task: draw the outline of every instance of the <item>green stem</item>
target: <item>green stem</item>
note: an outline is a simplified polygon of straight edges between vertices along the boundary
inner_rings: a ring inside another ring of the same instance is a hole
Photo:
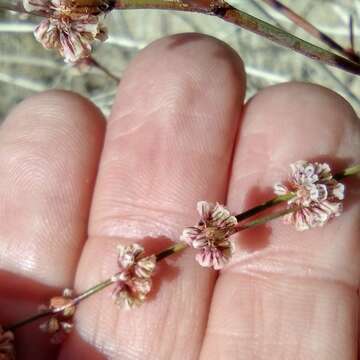
[[[240,214],[236,215],[236,218],[238,222],[253,216],[258,213],[264,211],[264,210],[276,205],[287,201],[294,197],[295,195],[294,193],[290,192],[289,194],[277,196],[272,199],[265,202],[246,211]]]
[[[169,256],[170,256],[183,250],[189,246],[184,242],[179,242],[175,244],[156,254],[156,261],[158,262]]]
[[[345,57],[356,63],[360,63],[360,57],[352,50],[346,49],[338,43],[333,39],[321,31],[311,23],[296,13],[288,7],[278,0],[261,0],[268,4],[276,11],[280,12],[291,21],[306,32],[324,43],[329,47],[336,51],[340,53]]]
[[[72,306],[75,306],[83,300],[102,290],[110,285],[114,282],[113,277],[112,277],[94,286],[82,293],[76,297],[70,302],[62,307],[54,308],[49,308],[44,311],[41,311],[26,318],[10,325],[3,328],[6,331],[13,331],[20,327],[33,322],[42,318],[57,314]]]
[[[15,323],[8,326],[4,327],[4,331],[13,331],[18,328],[44,317],[50,316],[63,311],[68,307],[75,306],[85,299],[104,289],[112,284],[116,281],[116,273],[114,276],[92,287],[79,295],[66,305],[55,309],[49,309],[45,311],[39,312]],[[263,203],[236,216],[238,220],[243,220],[252,216],[268,208],[287,201],[293,197],[294,193],[289,193],[289,194],[276,197]],[[238,224],[235,231],[238,232],[261,225],[290,213],[298,210],[298,207],[292,207],[248,222],[244,224]],[[156,254],[156,261],[158,262],[174,254],[182,251],[189,246],[184,242],[178,242]],[[346,177],[355,175],[360,173],[360,164],[348,168],[334,175],[334,178],[338,180]]]
[[[48,309],[44,311],[41,311],[35,314],[25,318],[10,325],[4,327],[4,331],[13,331],[25,325],[33,322],[44,317],[47,317],[53,313],[54,312],[50,309]]]
[[[236,228],[237,232],[241,231],[261,225],[290,213],[294,212],[298,210],[298,207],[292,207],[266,216],[256,219],[245,224],[239,224]]]
[[[293,35],[284,30],[270,24],[232,6],[224,1],[220,0],[209,1],[207,0],[182,0],[177,1],[161,0],[116,0],[115,9],[147,9],[170,10],[184,11],[201,13],[216,16],[227,22],[233,23],[238,26],[268,39],[282,46],[302,54],[310,58],[358,75],[360,74],[360,64],[312,44]]]
[[[83,300],[104,289],[110,285],[114,283],[115,280],[112,277],[96,285],[82,293],[73,299],[71,303],[68,304],[61,308],[58,308],[56,312],[60,312],[71,306],[75,306]]]
[[[360,164],[347,168],[341,172],[338,173],[334,175],[334,177],[336,180],[340,180],[344,178],[349,176],[353,176],[359,174],[360,172]]]
[[[98,14],[104,4],[109,4],[108,12],[113,8],[121,10],[136,9],[147,9],[170,10],[194,12],[215,16],[268,39],[279,45],[295,51],[313,59],[341,69],[348,72],[358,75],[360,74],[360,64],[312,44],[297,37],[279,28],[236,8],[222,0],[132,0],[94,1],[79,0],[74,2],[74,11],[81,13],[90,13]],[[0,8],[23,12],[25,11],[21,0],[0,0]],[[40,12],[36,13],[32,13],[41,16],[47,16]]]

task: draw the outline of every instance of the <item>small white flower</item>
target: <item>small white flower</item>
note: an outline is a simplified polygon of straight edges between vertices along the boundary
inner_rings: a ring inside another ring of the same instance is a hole
[[[288,201],[288,208],[295,206],[300,208],[299,209],[284,216],[284,222],[290,224],[294,224],[297,230],[302,231],[315,227],[322,226],[334,217],[339,216],[342,211],[342,201],[344,197],[345,186],[334,179],[331,172],[329,165],[325,163],[312,163],[300,160],[291,165],[291,174],[286,185],[282,184],[275,184],[274,189],[275,194],[280,195],[285,195],[291,192],[296,195]]]

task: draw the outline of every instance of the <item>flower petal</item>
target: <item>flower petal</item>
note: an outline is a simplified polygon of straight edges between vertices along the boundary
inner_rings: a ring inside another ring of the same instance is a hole
[[[197,210],[199,214],[202,221],[207,222],[210,217],[213,206],[212,204],[205,201],[199,201],[197,204]]]
[[[221,205],[217,202],[211,213],[211,222],[212,226],[214,226],[222,228],[230,228],[236,225],[237,224],[237,220],[235,216],[231,216],[230,212],[225,206]]]
[[[288,187],[287,187],[284,185],[280,183],[276,183],[273,188],[274,189],[274,193],[279,196],[284,195],[286,195],[289,191]]]
[[[28,13],[35,12],[42,12],[46,13],[50,12],[51,8],[51,4],[50,1],[46,0],[23,0],[23,6],[26,12],[30,12]]]
[[[343,200],[345,196],[345,185],[341,183],[337,183],[332,189],[332,195],[339,200]]]
[[[199,228],[194,226],[195,227],[188,227],[184,228],[182,233],[180,237],[180,241],[184,241],[185,242],[189,245],[192,245],[192,243],[202,231],[203,230]]]
[[[135,261],[138,256],[144,252],[144,248],[140,244],[134,243],[130,245],[118,245],[118,250],[119,254],[118,257],[118,261],[120,268],[125,269],[127,269],[135,264]]]
[[[150,255],[152,256],[145,257],[139,260],[135,265],[135,269],[134,271],[136,276],[140,278],[145,278],[147,279],[151,277],[155,269],[156,265],[156,256],[154,255]]]

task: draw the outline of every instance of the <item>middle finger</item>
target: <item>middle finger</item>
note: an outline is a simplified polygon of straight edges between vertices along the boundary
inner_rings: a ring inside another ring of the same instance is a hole
[[[114,108],[109,121],[93,204],[89,233],[90,237],[83,251],[76,280],[77,290],[83,290],[116,272],[116,243],[123,241],[142,241],[147,249],[158,248],[170,240],[176,241],[183,226],[192,224],[197,221],[195,207],[197,201],[202,199],[224,202],[226,195],[229,170],[244,90],[244,74],[241,60],[230,48],[212,38],[196,35],[180,35],[156,42],[141,53],[130,67],[122,81]],[[215,276],[209,269],[203,269],[195,262],[193,251],[186,251],[176,262],[177,270],[170,259],[160,266],[155,283],[161,282],[159,289],[155,284],[154,295],[141,309],[125,314],[112,305],[108,290],[88,300],[79,309],[77,320],[77,330],[84,340],[91,343],[111,358],[164,359],[184,359],[184,348],[188,359],[196,358],[200,348]],[[64,347],[63,358],[73,352],[80,338],[74,336]]]

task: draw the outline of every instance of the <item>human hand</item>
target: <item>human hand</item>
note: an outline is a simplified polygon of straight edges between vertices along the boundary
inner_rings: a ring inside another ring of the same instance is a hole
[[[237,213],[269,198],[271,186],[286,175],[290,163],[300,159],[324,159],[331,164],[359,162],[360,156],[360,122],[347,102],[329,90],[313,85],[297,83],[282,84],[261,91],[244,107],[245,77],[242,63],[237,54],[218,40],[199,35],[180,35],[155,42],[139,54],[122,79],[112,113],[107,124],[99,111],[88,101],[72,93],[52,91],[33,96],[15,107],[0,129],[0,321],[4,325],[31,313],[42,303],[65,287],[74,287],[78,293],[116,273],[116,243],[137,241],[145,244],[146,250],[158,250],[178,239],[182,228],[196,221],[196,202],[203,199],[225,203]],[[112,302],[109,289],[95,295],[79,305],[75,318],[75,329],[61,347],[51,345],[46,335],[38,330],[38,322],[16,331],[18,359],[135,359],[139,360],[236,359],[356,359],[359,339],[358,313],[359,303],[357,292],[360,273],[359,206],[350,202],[360,192],[349,188],[346,195],[350,200],[344,214],[323,228],[300,233],[278,222],[237,235],[237,251],[230,264],[219,273],[199,266],[191,249],[161,263],[155,276],[153,293],[141,308],[126,312],[118,309]]]

